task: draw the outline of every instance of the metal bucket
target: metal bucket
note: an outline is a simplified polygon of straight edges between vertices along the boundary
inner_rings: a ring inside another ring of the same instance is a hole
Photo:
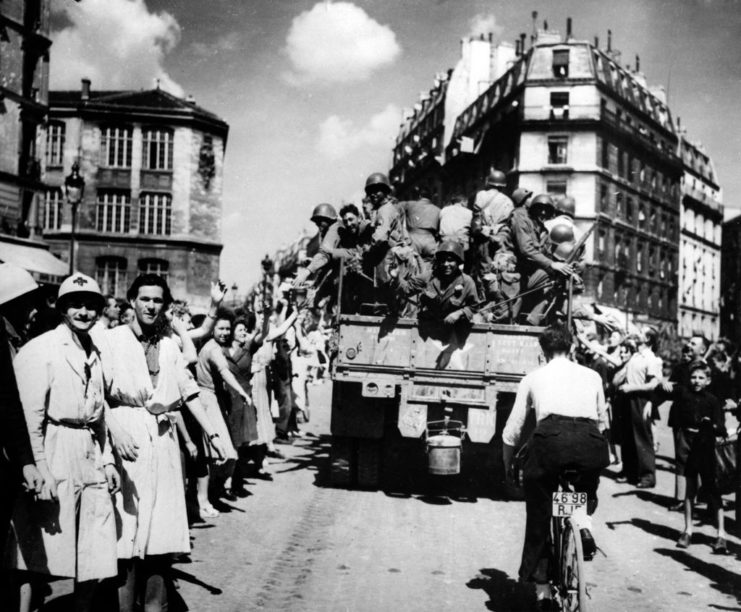
[[[461,463],[461,454],[462,442],[461,438],[447,433],[442,433],[427,437],[428,473],[435,475],[456,475],[460,473]]]

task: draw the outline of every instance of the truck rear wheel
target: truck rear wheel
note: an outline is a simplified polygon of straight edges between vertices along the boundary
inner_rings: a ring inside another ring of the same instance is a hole
[[[354,481],[355,463],[355,455],[353,446],[353,439],[348,437],[333,437],[330,452],[330,481],[333,486],[348,487],[352,485]]]
[[[381,441],[374,439],[357,439],[357,483],[359,487],[369,489],[377,489],[380,483],[381,461]]]

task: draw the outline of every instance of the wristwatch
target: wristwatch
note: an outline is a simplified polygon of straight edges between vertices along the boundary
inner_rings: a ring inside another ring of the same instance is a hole
[[[208,437],[210,441],[214,439],[215,438],[219,437],[219,435],[218,433],[214,433],[208,436]]]

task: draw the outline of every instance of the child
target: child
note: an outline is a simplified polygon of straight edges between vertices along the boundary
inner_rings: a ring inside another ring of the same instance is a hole
[[[697,478],[699,474],[708,496],[708,508],[716,513],[717,521],[717,537],[711,548],[715,554],[727,554],[727,547],[721,496],[717,488],[715,477],[715,459],[714,454],[715,436],[725,436],[724,415],[720,401],[705,389],[710,382],[710,371],[706,362],[697,360],[689,365],[690,381],[689,389],[675,384],[672,393],[674,408],[670,426],[678,431],[676,458],[678,471],[683,469],[686,479],[686,492],[684,500],[684,530],[677,542],[677,547],[686,548],[690,545],[693,531],[692,515],[695,496],[697,492]]]

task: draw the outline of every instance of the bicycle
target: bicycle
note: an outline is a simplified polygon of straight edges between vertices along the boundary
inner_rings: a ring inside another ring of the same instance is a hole
[[[586,513],[587,493],[575,491],[572,483],[578,472],[565,470],[559,477],[559,486],[557,491],[553,493],[552,515],[550,541],[554,563],[554,588],[562,610],[570,612],[586,612],[588,610],[583,547],[579,527],[572,517],[581,512]]]

